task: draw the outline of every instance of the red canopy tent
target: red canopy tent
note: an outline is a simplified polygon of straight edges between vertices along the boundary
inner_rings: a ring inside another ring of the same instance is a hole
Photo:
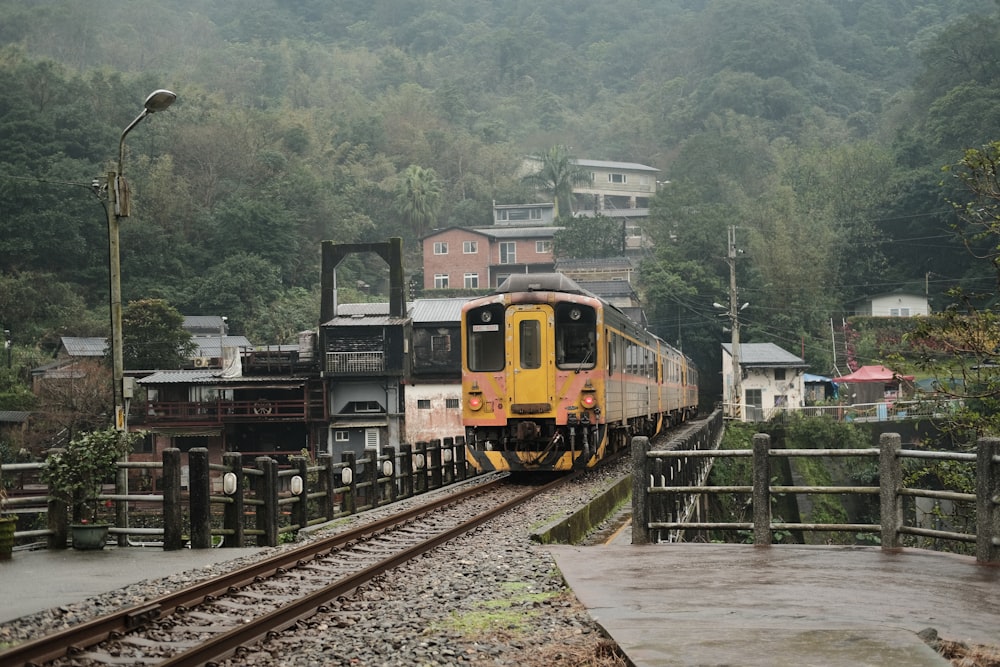
[[[890,369],[880,365],[863,366],[849,375],[833,378],[834,383],[841,386],[846,385],[850,386],[849,393],[840,395],[849,397],[850,403],[875,403],[898,400],[903,394],[901,385],[905,382],[912,383],[914,376],[900,376]]]
[[[889,384],[903,380],[912,382],[915,376],[904,376],[898,375],[889,368],[879,365],[873,365],[871,366],[863,366],[851,374],[835,378],[832,381],[838,384],[846,383],[877,382],[885,384]]]

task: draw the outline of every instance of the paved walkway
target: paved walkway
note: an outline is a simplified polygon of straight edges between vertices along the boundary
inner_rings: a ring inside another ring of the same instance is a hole
[[[184,549],[173,551],[165,551],[157,547],[109,547],[94,551],[64,550],[15,551],[11,561],[0,561],[0,581],[6,590],[0,601],[0,623],[59,606],[70,604],[147,579],[158,579],[260,551],[255,548]]]
[[[980,565],[971,558],[921,550],[887,553],[878,548],[787,545],[766,547],[726,544],[666,544],[637,546],[616,544],[605,546],[549,546],[569,585],[591,614],[637,666],[804,666],[843,667],[901,665],[927,667],[949,664],[915,635],[927,627],[935,628],[942,638],[974,644],[1000,645],[1000,567]]]

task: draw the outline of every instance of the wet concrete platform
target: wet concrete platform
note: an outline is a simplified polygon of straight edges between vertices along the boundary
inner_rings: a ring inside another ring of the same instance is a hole
[[[236,559],[261,550],[257,548],[184,549],[167,552],[157,547],[121,547],[109,546],[102,550],[80,551],[71,549],[61,550],[15,551],[10,561],[0,561],[0,582],[6,591],[0,600],[0,624],[41,611],[81,601],[99,594],[119,589],[144,580],[152,580],[197,569],[220,562]]]
[[[1000,567],[977,564],[974,558],[914,549],[886,553],[876,547],[777,545],[763,548],[745,544],[653,544],[649,545],[549,546],[561,571],[580,601],[636,666],[818,666],[829,667],[871,665],[941,666],[950,664],[916,636],[922,629],[935,628],[942,639],[994,646],[1000,644]]]

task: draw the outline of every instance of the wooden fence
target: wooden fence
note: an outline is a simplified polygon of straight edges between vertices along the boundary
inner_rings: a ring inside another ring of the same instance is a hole
[[[844,531],[878,534],[883,549],[899,549],[904,534],[975,544],[976,560],[986,563],[1000,563],[1000,438],[985,438],[978,441],[975,453],[948,452],[902,449],[899,434],[882,434],[877,449],[771,449],[769,435],[754,434],[752,449],[734,450],[688,449],[650,450],[647,438],[634,438],[633,443],[634,474],[642,481],[634,483],[632,543],[650,543],[668,534],[668,541],[685,530],[715,530],[752,531],[754,544],[770,545],[774,531]],[[774,521],[771,512],[771,501],[774,494],[866,494],[879,496],[880,524],[834,524],[794,523]],[[778,457],[866,457],[878,460],[879,486],[780,486],[771,484],[771,461]],[[975,466],[976,493],[903,487],[903,462],[906,458],[960,462]],[[907,524],[904,519],[904,498],[925,498],[971,504],[976,508],[976,533],[968,533],[931,529]],[[688,506],[693,495],[747,493],[752,499],[753,522],[691,522],[678,509]],[[691,482],[695,477],[690,471],[703,468],[706,463],[721,457],[748,457],[752,459],[752,479],[749,485],[711,486]]]
[[[240,452],[225,453],[221,464],[210,463],[207,448],[192,448],[186,455],[177,449],[164,450],[161,462],[119,462],[119,469],[159,471],[161,493],[130,493],[121,476],[113,490],[96,498],[115,508],[133,506],[136,511],[106,512],[119,518],[109,532],[117,537],[119,546],[157,546],[167,549],[247,546],[251,537],[256,546],[273,546],[302,529],[466,480],[474,472],[466,464],[464,438],[447,438],[437,441],[383,448],[380,455],[370,449],[361,457],[348,451],[338,463],[328,454],[320,454],[314,462],[302,456],[290,457],[290,466],[281,468],[272,457],[256,457],[253,466],[244,466]],[[18,543],[45,537],[46,547],[58,549],[67,547],[70,509],[63,502],[49,497],[45,488],[35,485],[33,494],[13,494],[8,503],[9,509],[24,517],[45,515],[46,528],[26,528],[14,533]],[[45,463],[3,464],[3,474],[37,475]],[[156,517],[157,526],[129,526],[129,516]],[[187,468],[187,486],[182,485],[184,464]]]

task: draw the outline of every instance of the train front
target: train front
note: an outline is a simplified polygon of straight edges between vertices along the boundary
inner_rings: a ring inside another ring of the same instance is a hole
[[[589,295],[544,291],[510,291],[470,302],[463,308],[463,417],[469,462],[479,470],[543,471],[566,470],[594,465],[599,460],[604,440],[602,409],[604,390],[601,357],[601,301]]]

